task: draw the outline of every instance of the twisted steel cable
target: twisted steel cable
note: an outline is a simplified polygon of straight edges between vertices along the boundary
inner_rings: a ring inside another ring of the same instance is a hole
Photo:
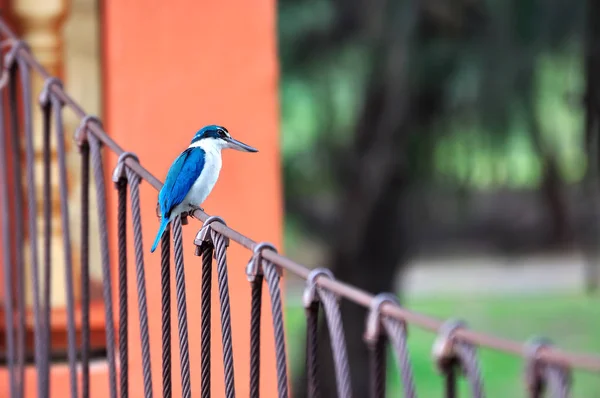
[[[8,373],[9,373],[9,383],[10,397],[15,398],[18,396],[15,363],[15,357],[14,314],[12,302],[13,292],[12,252],[11,239],[11,211],[9,207],[9,194],[7,184],[0,184],[0,185],[0,193],[2,200],[2,220],[3,264],[4,298],[3,303],[6,329],[5,338]],[[5,127],[4,98],[3,92],[0,92],[0,147],[6,150],[7,135]],[[7,162],[7,156],[0,156],[0,169],[2,173],[3,181],[9,181],[9,168]]]
[[[211,229],[210,232],[216,255],[221,315],[222,342],[223,348],[223,358],[225,377],[225,392],[227,398],[235,398],[234,369],[232,339],[230,312],[229,292],[227,270],[227,239]]]
[[[90,149],[86,131],[87,125],[90,120],[95,118],[90,116],[85,118],[81,122],[80,126],[75,133],[75,139],[78,145],[81,156],[81,160],[82,180],[81,184],[82,194],[81,198],[82,202],[81,219],[81,253],[82,269],[81,278],[82,300],[82,346],[81,350],[82,370],[82,396],[89,397],[90,393],[89,368],[90,340],[90,288],[89,255],[89,200],[90,170]],[[44,92],[48,90],[48,85],[58,81],[52,79],[46,82],[46,87],[43,91],[43,98],[47,96]]]
[[[527,359],[525,370],[525,376],[527,388],[530,397],[535,398],[543,397],[544,390],[548,389],[551,396],[558,398],[566,398],[570,396],[570,371],[568,367],[550,364],[540,360],[539,355],[543,348],[547,349],[552,346],[551,341],[544,337],[537,336],[530,339],[526,344],[524,348],[524,354]]]
[[[321,288],[317,288],[318,294],[324,308],[325,316],[329,332],[335,368],[338,397],[351,398],[352,394],[350,374],[343,326],[337,298],[333,293]]]
[[[109,380],[109,390],[110,398],[116,398],[117,390],[115,358],[115,344],[112,295],[109,251],[108,244],[108,230],[106,212],[104,173],[100,143],[94,135],[89,135],[88,140],[90,147],[95,184],[97,201],[102,270],[103,278],[103,298],[105,310],[106,343]]]
[[[388,337],[394,348],[401,374],[404,392],[404,396],[408,398],[412,398],[416,397],[416,390],[410,359],[408,354],[406,329],[404,324],[394,319],[387,317],[382,317],[381,321],[387,333]]]
[[[128,381],[128,301],[127,262],[127,180],[121,177],[117,183],[118,199],[118,219],[117,223],[118,233],[118,280],[119,302],[119,351],[120,373],[119,381],[120,385],[120,398],[127,398],[129,394]]]
[[[43,200],[44,228],[44,291],[44,338],[46,349],[43,356],[43,368],[40,373],[40,377],[43,390],[49,393],[50,383],[49,371],[50,366],[51,346],[51,277],[52,273],[51,269],[52,263],[51,259],[52,253],[51,249],[52,233],[51,200]],[[43,195],[46,199],[51,197],[51,170],[50,161],[51,157],[50,150],[51,108],[49,103],[42,105],[43,147]]]
[[[369,349],[370,374],[371,394],[373,398],[385,398],[386,382],[386,347],[387,339],[384,334],[380,333],[377,339],[374,343],[368,345]]]
[[[202,270],[201,303],[201,397],[206,398],[210,398],[211,394],[211,302],[212,264],[213,248],[212,243],[206,242],[202,247]]]
[[[37,196],[35,181],[35,170],[34,163],[35,155],[32,126],[31,91],[31,85],[29,69],[26,63],[22,60],[18,60],[18,68],[20,72],[22,91],[23,109],[24,113],[23,117],[25,138],[26,154],[26,173],[28,192],[28,209],[30,256],[32,275],[34,326],[35,359],[36,367],[39,372],[43,367],[43,359],[42,355],[47,351],[44,345],[43,327],[41,316],[40,302],[39,263],[38,253],[37,210],[36,200]],[[38,397],[44,397],[48,394],[44,389],[44,384],[42,378],[38,377],[37,383],[38,393]]]
[[[15,182],[14,187],[14,213],[19,221],[15,222],[14,229],[12,233],[16,245],[14,258],[16,271],[16,293],[18,324],[16,339],[17,370],[16,374],[17,378],[17,389],[19,396],[24,396],[25,392],[25,384],[24,380],[25,372],[25,336],[26,332],[25,323],[25,291],[24,262],[24,230],[22,220],[24,219],[23,204],[23,192],[21,171],[22,169],[21,153],[19,133],[16,65],[13,64],[10,68],[9,93],[10,107],[10,121],[12,136],[11,135],[13,181]],[[19,45],[24,45],[21,41]]]
[[[50,200],[43,200],[44,224],[44,305],[45,305],[43,326],[44,332],[43,338],[45,347],[41,369],[39,373],[40,381],[43,390],[49,395],[50,385],[51,330],[51,281],[52,277],[51,256],[52,228],[52,205]],[[51,138],[51,122],[53,110],[53,104],[48,90],[54,85],[60,86],[60,81],[52,77],[47,77],[44,83],[44,87],[39,97],[39,102],[42,112],[43,140],[43,194],[45,198],[51,198],[51,164],[50,166],[51,154],[50,146]],[[16,50],[15,55],[19,53]]]
[[[449,319],[441,325],[438,331],[438,335],[433,346],[433,354],[436,359],[438,367],[445,376],[447,396],[452,397],[456,395],[456,377],[459,366],[461,368],[470,386],[472,396],[476,398],[481,398],[485,397],[482,378],[477,359],[475,347],[457,337],[457,332],[465,329],[465,322],[455,319]]]
[[[163,398],[171,398],[172,392],[171,357],[171,300],[170,277],[170,230],[167,228],[161,239],[161,306],[162,316],[161,321],[162,343],[162,376]]]
[[[90,391],[89,355],[90,353],[90,286],[89,263],[89,185],[90,179],[89,144],[86,142],[80,146],[81,158],[81,203],[82,207],[81,212],[81,285],[82,293],[81,297],[82,307],[81,321],[82,327],[81,336],[82,388],[81,392],[83,398],[88,398]]]
[[[570,380],[568,373],[564,370],[556,366],[552,366],[546,365],[544,369],[544,375],[548,386],[551,393],[554,398],[566,398],[570,397],[569,386],[570,388],[569,378]]]
[[[285,337],[281,299],[279,283],[280,277],[277,267],[272,263],[268,261],[263,261],[264,276],[267,282],[268,287],[271,300],[273,325],[275,337],[275,341],[278,389],[279,398],[288,397],[287,364],[286,360]]]
[[[180,354],[181,372],[182,394],[183,398],[191,398],[190,365],[188,333],[186,297],[185,282],[185,275],[183,255],[182,230],[181,218],[177,217],[172,221],[173,231],[174,247],[175,269],[176,292],[177,300],[178,321]]]
[[[56,97],[51,95],[51,100],[56,128],[56,135],[59,173],[59,185],[61,214],[62,218],[63,240],[65,260],[65,283],[67,303],[67,321],[68,359],[70,372],[70,384],[71,396],[74,398],[78,396],[76,358],[76,337],[74,307],[73,270],[71,244],[71,235],[69,221],[68,190],[67,186],[68,182],[68,177],[66,163],[66,154],[63,121],[62,118],[62,102]]]
[[[260,275],[256,275],[255,279],[251,284],[251,308],[250,341],[250,392],[249,396],[253,398],[258,398],[260,393],[260,356],[261,334],[261,320],[262,296],[263,276],[259,274]]]
[[[454,349],[465,371],[465,375],[469,383],[473,397],[478,398],[485,398],[485,393],[483,387],[483,383],[480,369],[478,363],[475,348],[469,344],[459,341],[455,342]]]
[[[319,302],[313,302],[305,309],[307,322],[306,343],[306,360],[308,396],[312,398],[318,398],[320,394],[318,375],[319,371],[318,362],[318,326]]]
[[[146,291],[143,250],[143,241],[139,191],[140,177],[127,167],[125,167],[130,190],[131,207],[132,215],[134,238],[134,247],[136,259],[136,275],[138,298],[138,304],[140,324],[140,333],[142,353],[142,361],[144,385],[144,393],[145,397],[149,398],[153,397],[150,350],[150,341],[148,321],[148,315]]]

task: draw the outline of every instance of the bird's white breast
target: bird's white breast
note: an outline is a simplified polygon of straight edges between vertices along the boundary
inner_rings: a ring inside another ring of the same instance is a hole
[[[202,171],[192,186],[182,202],[176,208],[172,213],[174,215],[188,210],[190,205],[199,206],[205,201],[217,182],[222,165],[221,152],[221,147],[211,139],[203,140],[197,143],[190,145],[190,147],[201,147],[205,152],[204,166]]]
[[[205,150],[205,160],[204,167],[200,175],[192,186],[186,198],[188,203],[197,206],[201,205],[211,192],[217,182],[222,164],[221,152],[220,148],[215,145],[211,145],[211,142],[207,140],[204,146],[202,142],[198,146]]]

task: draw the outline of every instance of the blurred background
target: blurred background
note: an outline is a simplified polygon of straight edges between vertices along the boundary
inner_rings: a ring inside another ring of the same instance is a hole
[[[564,348],[597,352],[600,311],[596,289],[598,281],[598,166],[597,162],[600,82],[600,4],[594,1],[536,0],[415,0],[411,1],[317,0],[279,0],[278,5],[279,54],[282,74],[280,89],[282,145],[285,194],[285,253],[301,263],[330,266],[337,278],[371,292],[394,291],[409,308],[442,317],[462,317],[472,328],[520,340],[542,333]],[[522,396],[522,362],[484,350],[481,357],[486,388],[493,397]],[[366,394],[368,384],[367,351],[362,342],[365,312],[356,305],[342,304],[354,388]],[[442,384],[429,360],[433,336],[409,328],[411,355],[421,397],[441,396]],[[289,331],[302,330],[303,315],[299,299],[303,283],[288,279]],[[600,377],[575,374],[575,397],[599,396]],[[296,332],[295,359],[296,392],[303,396],[303,333]],[[390,383],[399,386],[391,360]],[[323,366],[321,372],[334,374],[332,366]],[[392,389],[389,396],[398,396],[399,390]]]
[[[474,329],[521,341],[541,333],[564,349],[600,353],[600,309],[597,286],[600,281],[599,223],[600,35],[600,3],[594,1],[536,0],[278,0],[277,23],[279,78],[280,137],[285,213],[285,255],[303,264],[330,267],[337,278],[371,292],[393,292],[412,310],[439,317],[461,317]],[[51,51],[65,56],[44,58],[45,44],[32,46],[44,66],[65,79],[67,91],[91,114],[102,114],[100,35],[101,5],[97,0],[47,0],[56,5],[43,33],[54,40]],[[295,397],[304,397],[304,315],[300,300],[304,282],[291,276],[286,278],[288,347]],[[484,383],[491,398],[523,396],[522,360],[480,349]],[[358,398],[368,394],[367,350],[362,341],[366,311],[344,301],[342,307],[354,389]],[[412,328],[409,332],[409,347],[419,397],[441,396],[442,383],[429,357],[434,335]],[[40,15],[45,11],[34,2],[13,0],[21,32],[27,40],[39,38]],[[573,397],[599,397],[600,376],[575,372]],[[322,349],[323,396],[336,396],[329,350]],[[392,355],[389,359],[389,396],[399,396],[401,387]],[[92,275],[100,279],[99,258],[92,256]],[[73,130],[78,122],[72,117],[65,121]],[[92,294],[100,298],[98,282]],[[60,277],[54,290],[60,294]],[[60,307],[65,297],[55,298]],[[319,338],[328,340],[324,329]]]

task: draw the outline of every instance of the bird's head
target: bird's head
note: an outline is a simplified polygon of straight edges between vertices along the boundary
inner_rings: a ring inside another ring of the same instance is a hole
[[[219,149],[224,149],[229,148],[245,152],[258,152],[258,150],[231,137],[231,136],[225,127],[214,125],[208,125],[199,130],[194,136],[189,146],[197,146],[211,144],[215,146]]]

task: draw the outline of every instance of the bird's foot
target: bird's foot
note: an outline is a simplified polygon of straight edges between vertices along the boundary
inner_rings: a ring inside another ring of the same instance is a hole
[[[180,216],[181,220],[181,224],[184,225],[188,225],[189,222],[187,217],[191,215],[185,212],[182,212]]]

